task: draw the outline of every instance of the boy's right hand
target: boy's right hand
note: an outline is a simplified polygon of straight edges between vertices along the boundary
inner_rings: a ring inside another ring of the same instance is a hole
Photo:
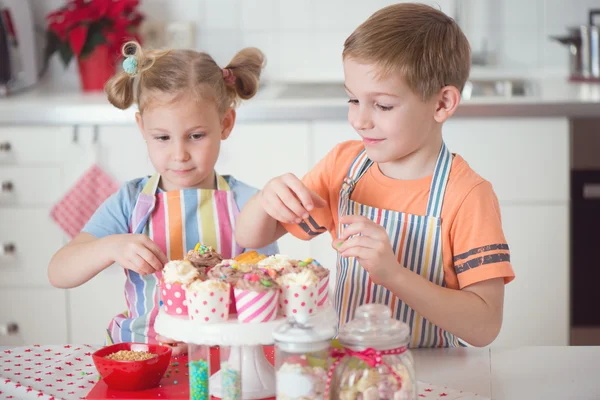
[[[315,208],[320,208],[325,207],[327,203],[316,193],[305,186],[303,182],[290,172],[281,176],[274,178],[267,183],[260,194],[260,202],[266,213],[279,222],[291,224],[294,223],[299,223],[304,219],[309,217],[309,212]]]
[[[141,234],[119,234],[108,237],[110,241],[108,248],[111,253],[113,260],[124,268],[134,271],[142,275],[152,274],[163,269],[164,265],[169,261],[160,248],[148,236]]]

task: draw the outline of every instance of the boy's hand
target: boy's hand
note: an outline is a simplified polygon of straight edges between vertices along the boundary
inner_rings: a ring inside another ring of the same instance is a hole
[[[341,218],[339,223],[346,225],[341,236],[333,241],[333,247],[344,257],[353,257],[357,258],[360,264],[369,274],[372,281],[377,284],[384,285],[397,271],[399,264],[391,246],[389,237],[385,229],[381,226],[363,216],[347,215]]]
[[[152,274],[163,269],[164,265],[169,261],[160,248],[148,236],[141,234],[120,234],[107,237],[109,241],[108,246],[112,259],[124,268],[132,270],[142,275]]]
[[[306,187],[302,181],[293,174],[289,173],[272,179],[268,182],[260,193],[260,202],[266,213],[276,220],[283,223],[299,223],[304,219],[309,217],[309,213],[312,209],[326,207],[326,202],[318,194]]]

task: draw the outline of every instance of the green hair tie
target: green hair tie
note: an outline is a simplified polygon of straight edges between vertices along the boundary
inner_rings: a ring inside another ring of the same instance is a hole
[[[132,76],[136,75],[138,67],[138,63],[136,58],[132,56],[127,56],[123,62],[123,68],[125,72]]]

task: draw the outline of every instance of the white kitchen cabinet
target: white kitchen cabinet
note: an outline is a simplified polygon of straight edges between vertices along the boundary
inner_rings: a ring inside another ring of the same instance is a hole
[[[68,309],[71,322],[70,327],[70,339],[72,343],[104,344],[106,330],[113,317],[127,310],[124,292],[125,274],[123,268],[114,264],[83,285],[68,291]]]
[[[516,275],[515,280],[505,286],[504,318],[501,333],[491,346],[533,346],[556,345],[565,346],[569,344],[569,222],[569,208],[567,204],[537,205],[502,205],[503,226],[511,254],[511,262]]]
[[[59,164],[63,162],[64,152],[65,148],[71,143],[73,136],[74,128],[70,126],[55,126],[51,127],[33,126],[0,126],[0,161],[0,165],[38,165]]]
[[[567,118],[546,118],[500,119],[484,118],[480,119],[459,119],[451,120],[444,126],[443,133],[444,139],[450,151],[460,154],[479,175],[491,182],[500,201],[515,202],[566,202],[569,198],[569,126]]]
[[[18,328],[16,334],[6,335],[0,335],[0,346],[21,346],[35,344],[63,344],[68,342],[67,328],[68,324],[66,309],[66,291],[52,288],[19,288],[1,288],[0,293],[0,326],[8,324],[15,324]]]

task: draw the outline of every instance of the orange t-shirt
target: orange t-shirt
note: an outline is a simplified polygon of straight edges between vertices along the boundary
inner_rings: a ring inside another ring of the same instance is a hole
[[[457,289],[485,280],[502,277],[507,284],[515,277],[510,261],[510,254],[502,228],[499,204],[491,184],[476,173],[460,155],[454,155],[442,206],[442,245],[444,276],[446,287]],[[357,183],[351,196],[353,201],[373,207],[418,215],[425,215],[432,176],[414,180],[397,180],[384,176],[375,162]],[[303,179],[305,185],[320,195],[327,203],[327,207],[313,210],[310,216],[321,226],[326,227],[332,236],[337,238],[339,200],[342,183],[352,162],[364,147],[361,141],[348,141],[338,145],[323,158]],[[306,240],[313,238],[297,224],[284,224],[285,228],[296,237]]]

